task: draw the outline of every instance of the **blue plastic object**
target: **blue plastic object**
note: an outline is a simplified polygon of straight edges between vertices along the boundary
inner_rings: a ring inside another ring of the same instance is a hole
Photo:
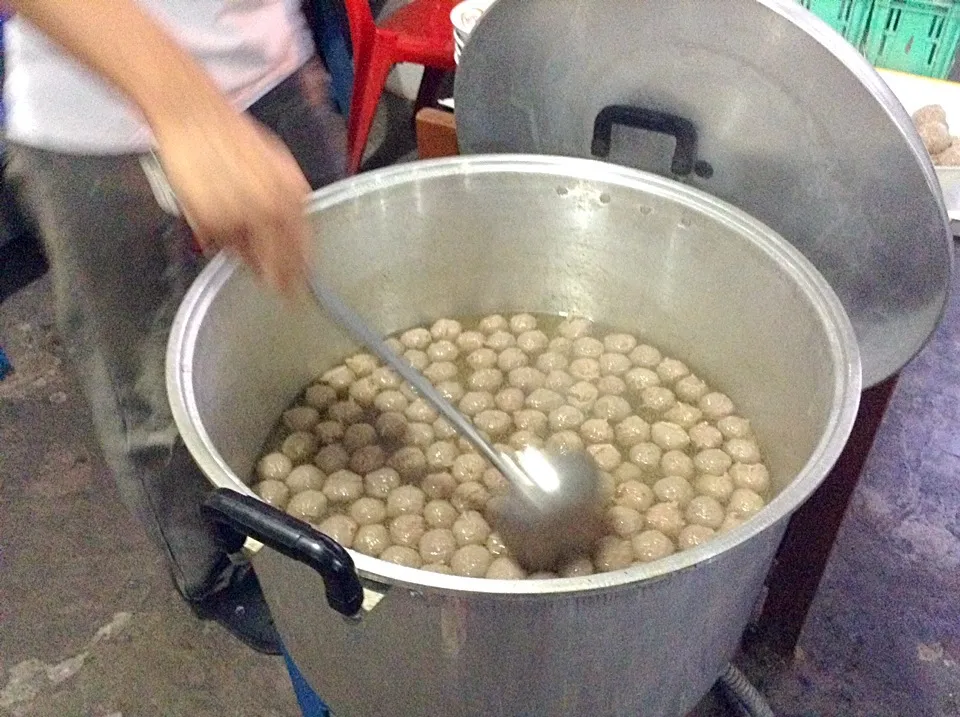
[[[304,717],[332,717],[328,707],[313,690],[298,669],[284,647],[283,655],[300,709]]]
[[[3,350],[0,346],[0,381],[13,371],[13,367]]]

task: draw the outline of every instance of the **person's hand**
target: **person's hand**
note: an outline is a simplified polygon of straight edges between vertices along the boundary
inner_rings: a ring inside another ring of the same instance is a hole
[[[203,251],[211,252],[221,248],[235,252],[270,285],[285,293],[292,293],[301,283],[308,258],[307,226],[303,211],[303,202],[310,188],[298,165],[284,145],[264,128],[245,116],[230,111],[222,114],[215,122],[179,123],[171,129],[156,133],[158,155],[185,217]]]

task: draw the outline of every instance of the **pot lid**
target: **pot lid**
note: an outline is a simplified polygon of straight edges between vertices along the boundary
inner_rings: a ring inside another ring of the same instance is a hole
[[[905,110],[873,68],[831,28],[791,0],[497,0],[476,26],[463,52],[454,87],[459,143],[464,153],[515,152],[598,158],[672,177],[724,199],[766,223],[813,261],[837,293],[854,324],[861,350],[865,385],[873,385],[899,371],[920,349],[938,324],[948,295],[953,247],[945,210],[933,167]]]

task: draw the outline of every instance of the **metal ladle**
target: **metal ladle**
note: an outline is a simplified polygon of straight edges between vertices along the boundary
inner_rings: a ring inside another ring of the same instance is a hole
[[[562,558],[589,554],[595,541],[602,535],[600,484],[599,472],[592,458],[582,451],[550,455],[530,445],[511,455],[498,450],[415,368],[390,348],[380,336],[369,328],[362,319],[313,273],[308,279],[309,288],[318,302],[336,322],[395,371],[425,399],[505,477],[513,489],[493,514],[495,526],[521,565],[530,571],[551,570]]]
[[[592,459],[583,451],[552,455],[529,446],[510,456],[494,448],[465,417],[444,398],[423,375],[390,349],[379,335],[371,330],[359,316],[319,279],[315,272],[311,272],[307,282],[315,299],[339,324],[396,372],[422,396],[506,478],[513,489],[493,513],[493,523],[521,565],[531,571],[552,570],[562,558],[588,554],[596,540],[603,534],[598,470]],[[158,202],[165,211],[178,217],[183,214],[158,157],[152,152],[141,157],[141,165]]]

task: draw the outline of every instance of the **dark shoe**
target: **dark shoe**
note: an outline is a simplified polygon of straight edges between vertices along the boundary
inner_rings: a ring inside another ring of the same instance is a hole
[[[248,564],[237,569],[226,587],[198,601],[189,603],[196,614],[200,619],[216,621],[247,646],[258,652],[269,655],[282,655],[281,642],[255,572]]]

